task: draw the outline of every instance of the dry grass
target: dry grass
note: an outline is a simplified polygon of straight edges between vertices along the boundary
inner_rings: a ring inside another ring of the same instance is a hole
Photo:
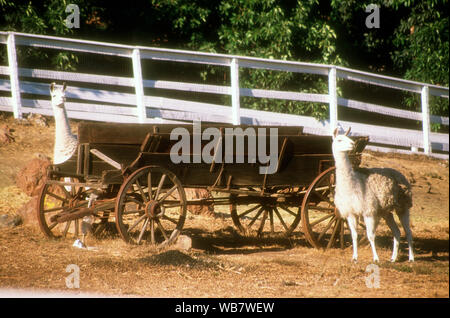
[[[400,259],[398,263],[392,264],[388,262],[391,252],[392,237],[383,222],[379,229],[377,239],[380,260],[380,288],[370,288],[366,285],[367,267],[371,262],[372,254],[368,247],[359,248],[359,263],[351,263],[351,250],[334,249],[327,251],[316,250],[308,245],[301,232],[297,232],[289,239],[265,239],[243,238],[236,234],[227,207],[216,207],[217,217],[198,216],[188,215],[183,232],[192,238],[193,247],[189,252],[177,250],[159,250],[150,246],[136,246],[128,245],[115,235],[101,238],[90,238],[88,244],[94,250],[82,250],[74,248],[71,240],[48,240],[38,229],[25,225],[10,229],[0,229],[0,288],[35,288],[47,290],[67,290],[65,280],[68,275],[65,268],[72,263],[80,267],[80,291],[111,295],[161,297],[449,297],[449,253],[448,162],[403,156],[369,153],[363,157],[363,166],[387,166],[401,170],[413,183],[414,205],[412,211],[412,227],[415,240],[416,263],[407,263],[406,242],[402,239]],[[14,184],[14,175],[37,151],[51,156],[53,128],[21,127],[8,118],[0,121],[8,123],[15,131],[16,143],[0,148],[0,214],[14,214],[16,209],[29,199]]]

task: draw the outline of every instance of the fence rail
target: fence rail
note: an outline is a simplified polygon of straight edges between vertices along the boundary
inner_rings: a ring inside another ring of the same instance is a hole
[[[0,66],[0,92],[5,96],[0,96],[0,111],[13,111],[16,118],[30,112],[52,115],[48,82],[53,81],[69,81],[66,95],[70,101],[65,104],[70,118],[89,120],[136,123],[159,122],[183,122],[196,120],[237,124],[304,126],[305,133],[328,134],[337,126],[351,126],[354,135],[369,135],[372,146],[367,147],[377,150],[416,153],[423,151],[426,155],[449,158],[449,135],[430,132],[430,122],[449,126],[449,117],[429,115],[429,95],[449,99],[449,88],[359,71],[338,66],[189,51],[133,46],[13,32],[0,32],[0,43],[7,46],[8,66]],[[17,64],[16,46],[22,46],[80,52],[129,58],[134,77],[127,77],[23,68]],[[239,72],[241,68],[261,69],[328,76],[328,94],[318,94],[288,91],[267,90],[239,87]],[[229,67],[230,86],[169,81],[142,78],[141,60],[155,60]],[[338,78],[347,80],[420,94],[422,111],[417,112],[363,102],[338,96],[337,91]],[[323,103],[329,104],[329,116],[327,120],[319,121],[311,117],[254,110],[239,107],[241,96],[249,97]],[[411,120],[422,121],[422,130],[386,127],[339,120],[339,106]],[[146,95],[145,88],[154,88],[187,92],[226,95],[231,96],[231,106]],[[126,93],[117,91],[113,87],[128,87],[130,92]],[[82,87],[87,84],[95,84],[102,89]],[[31,94],[34,98],[26,98]]]

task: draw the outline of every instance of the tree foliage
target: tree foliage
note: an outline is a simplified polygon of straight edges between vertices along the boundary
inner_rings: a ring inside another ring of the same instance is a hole
[[[371,1],[305,0],[301,1],[255,0],[130,0],[125,3],[106,0],[51,0],[44,1],[22,0],[0,0],[0,29],[24,32],[75,37],[140,45],[157,46],[286,60],[294,60],[347,66],[369,71],[435,84],[448,86],[448,28],[448,0],[384,0],[380,2],[381,28],[365,28],[365,20],[368,14],[364,9]],[[240,68],[240,87],[327,93],[327,80],[319,76]],[[252,98],[241,98],[242,107],[311,115],[321,119],[328,116],[328,106],[320,104],[278,101]],[[57,53],[51,56],[38,55],[33,58],[50,59],[57,69],[74,70],[77,64],[77,54]],[[79,6],[82,19],[80,29],[68,29],[65,24],[65,8],[70,2]],[[437,114],[446,114],[448,110],[448,100],[431,99],[431,112]],[[229,84],[229,75],[219,77],[215,66],[199,72],[203,79],[219,78],[225,84]],[[406,94],[404,103],[408,108],[415,109],[419,104],[418,98]],[[25,58],[33,57],[33,51],[22,50],[20,54]]]

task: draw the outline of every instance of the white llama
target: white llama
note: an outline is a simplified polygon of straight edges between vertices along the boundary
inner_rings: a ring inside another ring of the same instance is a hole
[[[67,115],[64,103],[65,103],[65,91],[66,87],[65,82],[62,87],[56,87],[55,82],[50,85],[51,100],[55,121],[55,138],[54,151],[53,164],[60,164],[68,160],[76,151],[78,142],[76,136],[72,134]]]
[[[405,232],[409,248],[409,261],[414,261],[412,236],[409,222],[409,210],[412,205],[412,199],[411,186],[405,177],[398,171],[388,168],[353,168],[348,153],[354,149],[354,142],[347,136],[350,131],[350,127],[344,135],[337,135],[338,129],[334,131],[332,149],[336,167],[336,181],[335,204],[341,216],[346,218],[351,232],[353,248],[353,261],[357,261],[357,234],[356,230],[357,220],[360,216],[364,219],[368,239],[372,249],[374,262],[379,261],[375,245],[375,232],[381,217],[385,219],[394,236],[393,250],[391,259],[394,263],[397,258],[400,239],[400,231],[391,212],[395,211],[399,218]]]

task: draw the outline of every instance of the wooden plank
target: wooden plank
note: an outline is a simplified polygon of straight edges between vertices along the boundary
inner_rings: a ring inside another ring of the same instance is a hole
[[[449,88],[408,80],[377,74],[360,71],[339,66],[336,66],[337,70],[337,76],[344,79],[360,82],[396,89],[404,90],[413,92],[420,93],[423,85],[427,85],[432,89],[435,94],[439,94],[448,98],[448,94]]]
[[[202,84],[181,82],[168,81],[158,80],[143,80],[144,87],[153,88],[173,90],[178,90],[190,92],[210,93],[215,94],[231,95],[231,90],[229,86],[223,86],[206,84]]]
[[[66,97],[69,98],[86,100],[106,102],[117,104],[135,105],[136,101],[135,94],[121,93],[113,91],[93,89],[84,88],[73,86],[68,86],[66,90]],[[20,83],[21,93],[44,95],[49,96],[49,84],[21,81]]]
[[[46,79],[50,79],[54,81],[71,81],[80,82],[101,84],[121,86],[133,86],[133,79],[128,77],[123,77],[106,75],[92,74],[73,72],[68,72],[48,70],[38,69],[19,68],[19,75],[24,77],[41,78]],[[0,66],[0,73],[2,72],[2,68]]]
[[[240,66],[246,68],[265,69],[270,70],[303,73],[315,74],[322,75],[328,75],[328,70],[329,66],[325,65],[294,62],[276,60],[262,59],[240,57]]]
[[[394,108],[363,102],[358,101],[349,99],[342,98],[338,98],[338,103],[339,105],[370,112],[373,112],[394,117],[415,120],[422,120],[422,114],[418,112],[411,111]],[[446,125],[449,125],[449,117],[437,116],[430,115],[430,118],[432,123],[438,123]]]
[[[90,152],[110,165],[115,168],[119,170],[122,168],[120,163],[119,163],[96,149],[90,149]]]
[[[80,52],[126,57],[130,57],[132,53],[132,47],[123,45],[104,43],[106,42],[98,42],[68,38],[37,35],[18,33],[14,33],[17,37],[17,45],[22,45],[32,47],[36,47]]]
[[[328,103],[328,95],[322,94],[318,94],[295,92],[286,91],[266,90],[258,89],[240,88],[240,95],[250,97],[265,98],[280,99],[285,100],[304,101],[313,102]]]
[[[7,66],[1,66],[0,64],[0,74],[3,75],[9,75],[10,73],[9,67]],[[19,69],[20,71],[20,68]]]
[[[93,113],[108,114],[117,115],[136,116],[136,110],[134,107],[130,107],[111,105],[104,105],[93,103],[85,103],[69,102],[65,102],[65,106],[66,110],[71,111],[88,112]],[[22,99],[24,106],[33,108],[40,109],[52,110],[51,104],[51,100],[31,99]]]
[[[222,66],[228,66],[230,62],[230,58],[223,55],[211,54],[199,54],[202,52],[194,52],[175,50],[164,49],[158,50],[154,48],[143,47],[139,47],[143,53],[141,55],[143,59],[171,61],[188,63],[203,64]]]

